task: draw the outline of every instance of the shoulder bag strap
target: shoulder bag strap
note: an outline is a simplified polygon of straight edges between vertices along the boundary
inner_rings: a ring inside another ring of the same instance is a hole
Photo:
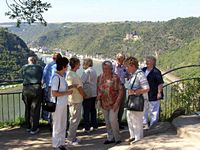
[[[136,73],[135,78],[131,86],[131,90],[132,89],[137,77],[138,73],[143,72],[141,71],[140,71]]]
[[[60,85],[60,77],[58,75],[59,81],[58,86],[58,90],[56,91],[59,91]],[[57,97],[55,97],[56,103],[57,105]]]
[[[134,80],[131,86],[131,90],[132,89],[136,79],[138,72],[135,76]]]

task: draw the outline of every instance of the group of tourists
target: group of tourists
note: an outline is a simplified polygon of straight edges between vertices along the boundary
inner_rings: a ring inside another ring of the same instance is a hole
[[[22,67],[23,83],[23,99],[26,107],[25,112],[26,130],[31,134],[35,134],[39,132],[39,126],[40,112],[42,100],[42,85],[44,88],[44,95],[45,99],[56,103],[56,107],[55,112],[51,113],[43,111],[42,114],[43,119],[48,120],[52,127],[52,144],[53,148],[63,150],[67,149],[65,142],[66,130],[69,119],[69,127],[67,137],[67,144],[74,145],[81,143],[77,137],[76,132],[81,119],[81,112],[83,109],[83,121],[84,125],[83,132],[88,133],[92,130],[96,130],[98,129],[96,104],[98,104],[104,116],[107,133],[107,138],[104,142],[104,144],[108,144],[113,143],[117,144],[121,143],[120,130],[124,128],[122,125],[122,118],[124,111],[127,94],[130,95],[138,95],[142,94],[144,98],[144,107],[143,111],[137,111],[127,110],[127,120],[130,138],[125,140],[131,144],[143,138],[143,127],[151,128],[157,123],[160,105],[160,100],[163,96],[162,91],[163,80],[160,70],[156,68],[156,59],[152,56],[146,57],[146,67],[141,69],[139,67],[138,60],[132,56],[125,58],[125,54],[119,53],[116,56],[116,61],[112,62],[108,60],[102,61],[102,72],[98,76],[95,70],[92,59],[88,58],[84,59],[82,66],[84,70],[80,77],[77,72],[81,65],[80,61],[77,57],[73,57],[68,60],[66,57],[62,57],[59,52],[53,55],[53,61],[45,66],[44,70],[36,63],[36,59],[33,57],[28,57],[28,64]],[[67,68],[69,64],[70,69]]]

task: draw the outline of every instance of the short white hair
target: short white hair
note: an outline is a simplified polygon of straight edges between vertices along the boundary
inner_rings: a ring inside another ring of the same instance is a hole
[[[125,55],[122,53],[118,53],[116,56],[116,58],[121,58],[125,59]]]

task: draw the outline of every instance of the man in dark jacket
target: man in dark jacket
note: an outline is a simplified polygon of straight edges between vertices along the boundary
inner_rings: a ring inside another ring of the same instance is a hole
[[[27,131],[31,133],[29,134],[35,134],[39,132],[39,127],[38,129],[39,124],[40,114],[40,110],[42,97],[42,93],[41,82],[42,78],[43,70],[41,66],[36,64],[36,58],[34,57],[29,57],[28,60],[28,64],[24,65],[22,68],[23,86],[23,100],[25,104],[25,120]]]
[[[150,113],[150,127],[151,127],[157,123],[159,115],[160,103],[160,99],[164,98],[163,97],[163,79],[161,73],[161,71],[157,68],[156,67],[156,58],[152,56],[148,56],[147,58],[146,56],[146,64],[147,66],[142,69],[144,72],[146,76],[150,87],[150,91],[148,93],[148,97],[149,99],[148,108],[145,110],[143,123],[146,127],[148,124],[148,113]]]

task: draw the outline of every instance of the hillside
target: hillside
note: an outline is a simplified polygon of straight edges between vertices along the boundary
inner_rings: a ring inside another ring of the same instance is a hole
[[[182,48],[169,50],[163,53],[159,58],[158,65],[164,69],[164,70],[168,70],[179,67],[189,65],[199,64],[200,66],[200,39],[196,40],[195,40],[184,46]],[[186,78],[191,77],[200,77],[200,67],[193,67],[191,68],[186,68],[179,70],[175,71],[175,73],[174,74],[180,77]]]
[[[3,26],[8,28],[8,31],[13,33],[17,35],[24,40],[27,44],[31,43],[31,42],[36,40],[41,36],[48,33],[49,32],[56,30],[60,28],[61,24],[54,24],[52,23],[47,25],[49,26],[44,26],[39,23],[35,23],[31,25],[24,23],[22,23],[20,28],[16,27],[16,23],[1,23],[0,26]]]
[[[167,70],[179,66],[193,64],[198,64],[200,63],[198,59],[199,55],[199,50],[198,46],[193,43],[197,43],[200,38],[200,18],[192,17],[187,18],[179,18],[164,22],[133,22],[129,21],[123,22],[94,23],[74,23],[52,24],[48,24],[48,27],[41,27],[41,25],[36,24],[32,26],[23,26],[18,30],[13,27],[11,28],[8,27],[8,30],[14,32],[22,38],[26,40],[29,45],[35,47],[45,46],[51,49],[60,48],[66,50],[75,52],[81,54],[88,54],[93,55],[100,54],[107,57],[114,57],[117,52],[123,52],[127,55],[132,55],[136,57],[140,60],[143,60],[144,57],[148,55],[153,55],[157,56],[160,61],[159,65],[163,70]],[[187,54],[188,60],[183,56]],[[181,74],[185,74],[183,69]],[[137,36],[136,40],[132,37]],[[193,51],[189,54],[188,51]]]
[[[20,70],[23,65],[27,63],[27,58],[30,56],[34,56],[35,54],[31,51],[29,49],[23,40],[21,39],[17,36],[11,33],[7,32],[7,30],[3,28],[0,28],[0,79],[2,80],[6,80],[4,79],[10,80],[19,79],[20,77]]]
[[[155,54],[160,55],[161,53],[170,49],[174,49],[179,48],[192,41],[193,40],[200,38],[200,18],[190,17],[192,18],[179,18],[175,19],[165,22],[119,22],[101,23],[97,24],[93,23],[83,24],[85,23],[67,25],[68,23],[62,25],[62,28],[49,32],[41,37],[35,42],[34,46],[46,46],[52,49],[56,48],[60,48],[85,54],[92,54],[101,53],[107,56],[111,56],[111,57],[119,51],[122,51],[130,55],[134,55],[139,58],[143,58],[143,56]],[[130,33],[134,32],[141,38],[138,40],[128,40],[124,41],[125,35]]]

